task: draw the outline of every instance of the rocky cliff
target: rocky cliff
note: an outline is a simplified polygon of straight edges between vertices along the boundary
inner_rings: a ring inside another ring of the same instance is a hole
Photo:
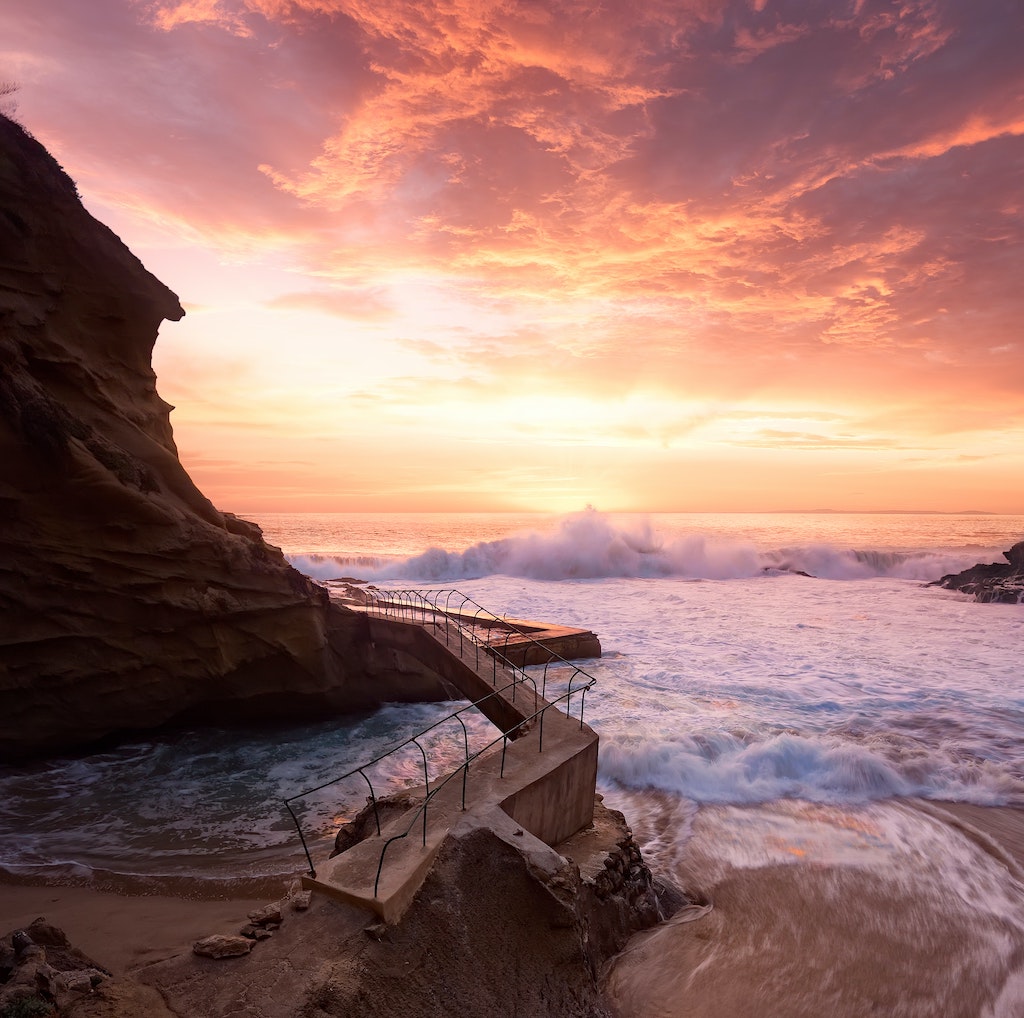
[[[74,185],[46,150],[14,123],[0,116],[0,760],[79,746],[111,733],[156,726],[175,719],[253,719],[364,707],[388,699],[425,699],[441,694],[437,683],[422,671],[403,684],[393,661],[382,665],[369,641],[364,618],[329,603],[326,592],[292,568],[254,525],[217,510],[196,488],[178,460],[166,405],[157,392],[150,357],[161,321],[184,315],[176,296],[149,273],[116,236],[84,210]]]
[[[960,573],[943,576],[937,583],[948,589],[957,590],[971,595],[977,600],[983,602],[1024,603],[1024,541],[1020,541],[1003,553],[1008,563],[978,564]]]

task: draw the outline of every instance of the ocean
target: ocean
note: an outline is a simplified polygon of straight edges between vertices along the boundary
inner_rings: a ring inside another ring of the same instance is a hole
[[[251,514],[298,568],[323,582],[345,576],[399,588],[458,589],[497,614],[588,628],[599,634],[604,656],[582,664],[598,683],[586,700],[586,720],[601,736],[599,786],[607,804],[626,813],[653,869],[681,882],[712,883],[728,872],[784,869],[811,887],[817,872],[863,873],[944,897],[944,923],[967,902],[996,996],[977,1015],[1024,1015],[1024,886],[1018,869],[982,836],[969,838],[946,816],[945,805],[1024,808],[1024,605],[981,604],[928,583],[980,561],[1002,561],[1002,551],[1024,537],[1024,517],[971,514],[608,514],[589,510],[564,517],[527,514]],[[361,716],[270,729],[194,730],[134,742],[93,754],[0,771],[0,864],[8,879],[138,890],[203,889],[209,895],[259,888],[303,869],[303,857],[281,800],[367,760],[454,709],[452,704],[389,705]],[[322,834],[314,850],[325,854],[333,827],[363,805],[366,788],[358,783],[306,799],[302,821]],[[411,757],[391,760],[377,777],[386,792],[417,781],[418,761]],[[432,773],[455,762],[459,747],[439,734],[431,742]],[[470,727],[475,738],[489,730],[480,717]]]

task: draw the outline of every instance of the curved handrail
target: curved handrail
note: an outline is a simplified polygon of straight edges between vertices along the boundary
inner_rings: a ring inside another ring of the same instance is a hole
[[[503,739],[502,774],[504,767],[504,752],[509,739],[529,722],[539,717],[538,751],[543,752],[543,730],[546,711],[564,699],[566,703],[565,714],[571,717],[571,698],[576,693],[581,693],[580,724],[582,729],[586,693],[597,684],[596,678],[504,619],[496,615],[456,588],[418,590],[374,588],[373,592],[366,591],[365,610],[421,625],[427,620],[415,616],[440,615],[444,618],[444,643],[451,647],[453,622],[458,635],[458,654],[462,657],[465,637],[475,646],[475,664],[478,669],[481,644],[495,661],[492,679],[492,692],[459,708],[371,760],[342,775],[288,797],[284,802],[299,835],[311,875],[315,878],[316,872],[300,823],[291,805],[298,799],[360,774],[370,787],[370,795],[378,836],[381,832],[377,795],[364,771],[414,743],[423,758],[426,795],[413,820],[422,813],[424,818],[424,845],[426,837],[426,809],[433,796],[457,774],[463,773],[463,809],[469,764],[498,741]],[[517,685],[528,681],[533,688],[535,709],[538,700],[546,697],[547,669],[554,660],[573,668],[566,692],[501,734],[474,755],[469,754],[468,735],[462,714],[511,689],[514,703]],[[458,720],[464,732],[464,762],[431,790],[425,750],[416,740],[453,719]],[[545,659],[541,693],[535,679],[526,672],[527,653],[522,666],[508,659],[508,642],[514,634],[542,650]],[[506,631],[502,653],[497,646],[477,636],[482,613],[486,613],[486,621],[503,627]],[[497,670],[499,661],[505,674],[511,673],[511,680],[499,688]],[[382,850],[377,882],[387,846],[401,835],[390,838]],[[451,598],[462,598],[458,610],[450,610]],[[469,625],[465,624],[467,604],[474,609]],[[580,674],[586,677],[584,684],[574,688],[573,683]],[[443,608],[438,603],[443,595],[445,599]]]
[[[283,801],[294,823],[305,853],[311,874],[315,879],[316,873],[301,825],[291,805],[297,800],[341,782],[358,774],[368,783],[378,836],[381,832],[377,795],[365,771],[414,743],[423,756],[425,782],[429,791],[429,779],[425,752],[417,740],[453,719],[458,720],[464,730],[464,743],[467,762],[469,761],[468,732],[460,715],[471,710],[478,708],[487,701],[500,695],[513,686],[530,678],[514,679],[503,687],[495,689],[478,699],[466,704],[370,760],[341,775],[287,797]]]
[[[426,820],[428,804],[441,790],[452,779],[461,771],[468,771],[468,765],[501,740],[507,745],[509,733],[503,733],[468,758],[464,763],[435,786],[433,790],[428,792],[423,801],[414,813],[407,828],[403,833],[391,836],[382,846],[374,886],[374,895],[376,899],[386,851],[393,842],[406,838],[411,832],[422,814],[423,820],[423,845],[426,846]],[[596,684],[596,679],[591,679],[585,686],[572,689],[515,725],[513,730],[522,728],[540,716],[541,721],[538,752],[542,752],[543,715],[563,698],[567,700],[575,692],[585,691]],[[503,751],[502,768],[502,777],[504,770],[504,753]],[[581,709],[580,723],[582,728],[583,722]],[[463,797],[463,809],[465,809],[465,802]]]

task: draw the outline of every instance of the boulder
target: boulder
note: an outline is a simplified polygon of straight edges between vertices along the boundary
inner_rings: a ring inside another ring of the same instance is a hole
[[[978,564],[957,574],[946,574],[936,583],[947,589],[957,590],[970,595],[980,602],[1024,603],[1024,541],[1020,541],[1003,553],[1008,563]]]
[[[215,959],[233,958],[247,955],[256,941],[241,935],[233,935],[215,934],[196,941],[193,945],[194,954]]]
[[[310,908],[312,892],[308,890],[301,890],[291,896],[290,903],[293,910],[298,911],[304,911]]]
[[[83,995],[89,994],[109,977],[109,973],[71,945],[63,931],[39,917],[26,929],[14,931],[0,940],[0,1013],[42,1014],[66,1008]]]
[[[248,913],[248,918],[251,925],[257,927],[266,927],[270,925],[279,925],[282,921],[282,909],[280,903],[273,903]]]

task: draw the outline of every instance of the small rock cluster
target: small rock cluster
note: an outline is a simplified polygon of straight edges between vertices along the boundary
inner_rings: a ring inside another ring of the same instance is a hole
[[[238,934],[214,934],[196,941],[193,945],[193,952],[198,955],[215,959],[220,959],[245,956],[251,951],[256,942],[270,938],[284,921],[285,908],[289,906],[293,911],[303,911],[309,908],[311,901],[311,891],[302,889],[297,881],[292,886],[285,898],[248,913],[248,923],[241,927]]]
[[[960,573],[945,575],[935,583],[947,589],[957,590],[970,595],[980,602],[1011,603],[1024,603],[1024,541],[1020,541],[1003,553],[1006,563],[980,563]]]
[[[596,895],[602,901],[614,894],[621,894],[631,902],[642,895],[650,894],[652,886],[652,877],[649,868],[644,864],[640,848],[633,839],[631,830],[627,825],[624,835],[604,860],[604,871],[597,874],[593,882]]]
[[[73,947],[62,930],[47,923],[44,917],[39,917],[25,929],[17,930],[0,940],[0,1013],[46,1014],[61,1010],[92,991],[111,975]]]

